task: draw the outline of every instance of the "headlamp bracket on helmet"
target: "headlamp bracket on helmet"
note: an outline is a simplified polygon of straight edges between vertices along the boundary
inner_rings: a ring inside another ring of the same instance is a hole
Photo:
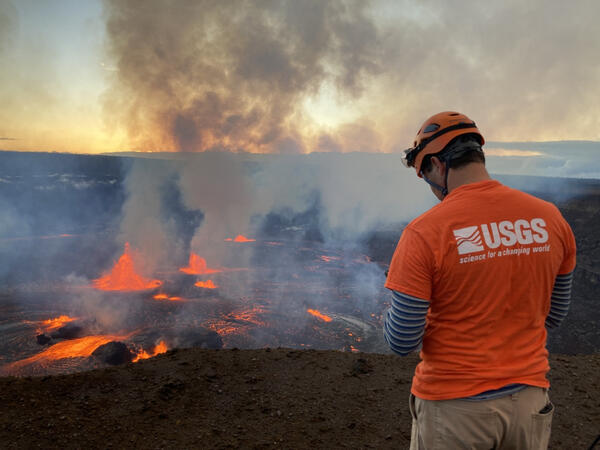
[[[403,164],[406,168],[413,167],[414,167],[414,162],[416,154],[414,152],[416,148],[410,148],[405,150],[404,149],[401,160]]]

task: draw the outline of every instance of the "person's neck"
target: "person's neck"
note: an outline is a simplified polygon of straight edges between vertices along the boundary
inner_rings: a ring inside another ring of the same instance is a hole
[[[449,194],[453,190],[464,185],[483,181],[492,180],[484,164],[478,163],[472,163],[457,169],[451,168],[448,178],[447,186]]]

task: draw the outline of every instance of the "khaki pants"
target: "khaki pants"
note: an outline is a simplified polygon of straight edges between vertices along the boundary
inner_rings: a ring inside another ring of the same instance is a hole
[[[529,450],[547,449],[554,407],[550,401],[546,389],[535,387],[527,387],[519,392],[496,399],[479,401],[453,400],[430,401],[417,398],[411,394],[410,401],[410,409],[413,419],[410,450],[500,449]]]

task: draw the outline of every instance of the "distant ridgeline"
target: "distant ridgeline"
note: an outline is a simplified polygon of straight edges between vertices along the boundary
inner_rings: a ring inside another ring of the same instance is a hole
[[[493,174],[491,176],[504,184],[524,191],[557,204],[571,199],[575,197],[587,197],[600,199],[600,179],[587,179],[532,176]]]
[[[112,225],[119,217],[125,194],[122,184],[132,162],[131,159],[105,156],[23,152],[0,152],[0,205],[3,215],[1,238],[15,238],[27,236],[41,236],[70,233],[80,233]]]
[[[100,155],[89,155],[64,153],[30,152],[0,151],[0,177],[13,175],[17,176],[40,175],[56,173],[75,173],[91,177],[100,177],[105,175],[118,176],[124,174],[129,168],[133,159],[129,158]]]

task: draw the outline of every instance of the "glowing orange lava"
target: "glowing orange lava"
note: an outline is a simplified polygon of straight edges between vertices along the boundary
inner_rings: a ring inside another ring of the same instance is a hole
[[[204,281],[199,281],[195,283],[195,286],[198,287],[210,289],[213,289],[218,288],[218,285],[215,285],[212,280],[208,279],[210,280]]]
[[[246,236],[240,235],[238,235],[234,238],[228,238],[224,240],[227,241],[232,242],[230,241],[241,243],[250,242],[254,242],[257,240],[244,237]]]
[[[67,323],[77,320],[77,318],[73,318],[66,315],[60,315],[62,316],[41,321],[40,323],[46,332],[54,330],[59,328],[63,326]]]
[[[325,262],[330,262],[335,260],[339,260],[340,258],[338,257],[322,255],[321,257],[320,255],[320,259]]]
[[[324,314],[323,314],[317,310],[313,309],[307,309],[307,312],[312,315],[326,322],[331,322],[332,320],[332,318]]]
[[[265,308],[259,305],[244,309],[239,309],[217,319],[210,320],[203,323],[204,326],[218,333],[221,337],[225,337],[228,335],[241,334],[245,334],[248,328],[255,327],[264,327],[266,324],[261,317],[265,312]]]
[[[100,278],[93,280],[93,285],[96,289],[108,291],[132,291],[152,289],[157,288],[163,284],[160,280],[144,278],[136,273],[129,243],[126,243],[123,254],[115,264],[112,270],[107,274]]]
[[[7,365],[6,369],[10,372],[35,363],[43,364],[44,361],[58,360],[59,359],[81,357],[88,357],[100,346],[112,341],[119,341],[127,338],[129,336],[105,335],[96,335],[58,342],[42,352],[25,359],[19,360]]]
[[[221,272],[221,270],[217,269],[208,268],[207,264],[205,259],[194,253],[191,253],[190,255],[188,267],[185,267],[178,269],[182,272],[189,274],[199,275],[204,274],[211,274]]]
[[[183,301],[183,299],[182,297],[174,296],[170,296],[160,293],[162,294],[157,294],[152,297],[156,300],[178,301]]]
[[[166,352],[168,348],[165,342],[161,340],[155,347],[152,353],[149,353],[142,349],[136,356],[133,360],[132,362],[136,362],[142,359],[147,359]]]

